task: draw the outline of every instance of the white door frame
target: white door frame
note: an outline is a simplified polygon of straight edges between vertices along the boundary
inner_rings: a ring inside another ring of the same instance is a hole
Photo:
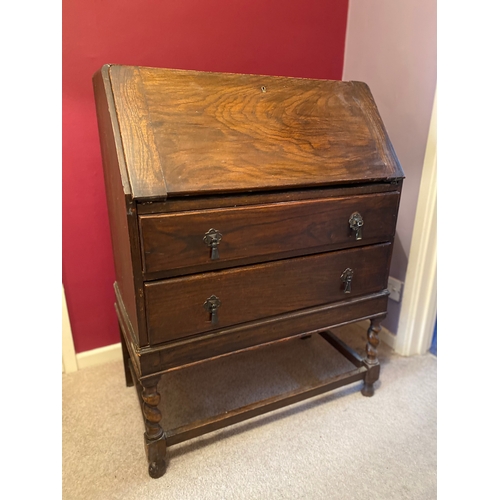
[[[397,333],[394,346],[395,351],[399,354],[407,356],[426,353],[430,349],[437,313],[437,138],[436,91],[433,107],[426,150],[422,174],[418,201],[403,295]]]

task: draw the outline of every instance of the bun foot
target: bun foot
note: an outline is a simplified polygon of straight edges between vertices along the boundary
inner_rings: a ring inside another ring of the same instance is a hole
[[[365,384],[361,391],[361,394],[366,397],[372,397],[374,394],[374,388],[373,384],[369,384],[365,383]]]
[[[158,478],[162,477],[165,473],[166,471],[167,465],[165,460],[159,460],[150,464],[149,465],[149,469],[148,467],[150,477],[154,478]]]

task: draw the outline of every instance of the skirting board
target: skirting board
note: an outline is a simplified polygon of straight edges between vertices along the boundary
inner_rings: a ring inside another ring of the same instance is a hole
[[[100,365],[110,362],[118,361],[122,360],[122,352],[121,343],[111,345],[76,354],[78,369],[80,369]]]
[[[380,333],[379,334],[379,339],[390,347],[394,350],[396,341],[396,335],[391,332],[384,327],[382,327],[382,329]]]
[[[78,370],[75,351],[67,305],[65,295],[64,286],[62,286],[62,373],[70,373]]]

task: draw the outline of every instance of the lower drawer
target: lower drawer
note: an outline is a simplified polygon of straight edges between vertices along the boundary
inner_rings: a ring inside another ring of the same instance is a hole
[[[145,289],[146,313],[150,344],[157,344],[250,321],[273,316],[376,292],[386,288],[388,276],[391,251],[391,243],[289,259],[281,261],[201,274],[180,278],[174,278],[146,284]],[[351,274],[350,282],[346,277]]]

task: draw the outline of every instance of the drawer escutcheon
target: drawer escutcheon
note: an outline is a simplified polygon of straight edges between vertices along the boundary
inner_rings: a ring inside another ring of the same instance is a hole
[[[351,268],[347,268],[341,275],[341,279],[344,284],[344,293],[351,293],[351,286],[354,273],[352,269]]]
[[[215,260],[219,259],[219,255],[218,246],[222,238],[222,234],[212,227],[205,235],[203,239],[204,243],[211,248],[211,260]]]
[[[218,319],[217,310],[221,305],[221,301],[217,296],[213,295],[207,299],[204,304],[204,309],[206,310],[210,313],[211,317],[211,323],[214,325],[218,323]]]
[[[355,239],[357,240],[361,240],[362,238],[362,227],[364,224],[363,218],[359,212],[355,212],[350,216],[349,223],[350,227],[354,232],[355,230]]]

